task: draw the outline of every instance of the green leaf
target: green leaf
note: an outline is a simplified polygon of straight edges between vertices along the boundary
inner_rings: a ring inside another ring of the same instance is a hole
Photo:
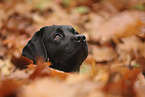
[[[132,67],[136,68],[140,68],[139,64],[136,64]]]
[[[70,0],[62,0],[62,2],[66,8],[67,7],[70,5]]]
[[[40,0],[34,3],[36,4],[34,6],[39,9],[42,10],[46,9],[48,6],[44,4],[50,2],[52,0]]]
[[[145,10],[145,5],[141,4],[135,6],[132,8],[139,10]]]
[[[88,7],[84,6],[80,6],[76,8],[77,12],[81,14],[84,14],[89,12],[90,10]]]
[[[91,71],[91,65],[87,64],[83,64],[80,69],[80,73],[87,73]]]

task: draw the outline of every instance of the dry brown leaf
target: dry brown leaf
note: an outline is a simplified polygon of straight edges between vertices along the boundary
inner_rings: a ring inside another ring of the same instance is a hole
[[[95,45],[91,46],[92,51],[92,55],[93,57],[96,61],[97,62],[103,62],[110,61],[116,57],[116,54],[112,47],[106,46],[93,46]]]
[[[26,72],[28,70],[32,70],[36,69],[37,66],[34,64],[29,64],[28,66],[27,64]]]
[[[86,97],[91,94],[92,91],[96,90],[97,85],[98,84],[90,81],[80,81],[73,83],[67,83],[60,81],[46,78],[42,78],[42,79],[35,80],[30,84],[23,88],[25,89],[19,94],[19,97],[42,97],[40,96],[47,97],[56,97],[60,96],[65,97]],[[98,90],[100,92],[96,92],[96,94],[100,94],[104,95]]]
[[[132,36],[133,37],[124,38],[122,39],[122,43],[119,43],[116,48],[116,50],[119,56],[118,58],[121,62],[122,64],[127,65],[131,65],[131,63],[133,63],[132,65],[139,64],[141,67],[144,73],[144,66],[142,64],[143,60],[139,58],[144,58],[145,56],[145,52],[144,47],[145,49],[145,43],[141,41],[138,37]],[[134,64],[133,62],[134,59]]]
[[[143,25],[142,21],[139,19],[144,16],[145,16],[145,14],[143,12],[137,11],[128,11],[118,14],[107,21],[98,27],[94,27],[94,29],[92,33],[90,33],[90,39],[93,41],[98,42],[96,41],[101,41],[105,42],[109,40],[114,38],[116,42],[117,41],[118,41],[117,39],[119,38],[131,36],[136,34],[139,33],[140,30]]]
[[[145,75],[145,57],[139,56],[138,58],[137,56],[136,62],[137,60],[137,64],[140,66],[140,70],[141,69],[143,74]]]
[[[65,79],[69,74],[62,71],[56,70],[49,67],[51,64],[52,63],[48,62],[42,63],[44,62],[40,59],[38,59],[37,66],[35,66],[32,64],[31,63],[29,67],[28,65],[28,69],[32,69],[36,70],[29,76],[29,78],[34,80],[34,79],[42,77],[57,77],[61,79]],[[34,69],[35,67],[37,69]]]
[[[11,72],[12,74],[15,68],[11,62],[10,63],[10,59],[4,60],[0,59],[0,71],[2,75],[7,76],[11,74]]]
[[[25,34],[26,33],[26,29],[29,27],[33,24],[33,20],[29,17],[20,15],[19,13],[15,13],[13,14],[5,21],[3,23],[2,29],[6,29],[6,30],[14,32],[13,31],[16,33],[16,32],[20,34]]]
[[[9,97],[16,96],[18,91],[22,85],[21,83],[13,80],[3,80],[5,81],[1,81],[0,84],[0,97]]]
[[[50,71],[48,66],[45,64],[43,64],[43,60],[42,59],[38,59],[37,64],[37,66],[35,70],[29,77],[29,78],[34,80],[35,79],[39,77],[46,77],[50,75]]]
[[[72,97],[73,94],[74,96],[73,91],[70,91],[70,87],[69,87],[66,85],[62,83],[54,81],[50,79],[50,80],[42,78],[43,79],[34,80],[33,83],[30,84],[23,88],[25,89],[22,91],[23,92],[19,94],[19,97],[57,97],[61,95],[63,97]]]
[[[49,67],[50,71],[50,76],[55,77],[59,77],[60,79],[64,79],[71,74],[61,71],[57,70],[50,68]]]
[[[26,65],[34,63],[33,62],[33,61],[29,59],[28,58],[21,55],[22,56],[18,56],[18,57],[13,55],[11,59],[11,62],[18,68],[22,69],[26,68]]]
[[[137,96],[138,97],[144,97],[145,95],[145,91],[144,93],[145,87],[145,79],[143,75],[141,73],[138,77],[138,79],[135,83],[134,89],[136,90]]]
[[[9,79],[23,81],[24,80],[28,80],[29,76],[29,72],[28,74],[25,70],[21,70],[17,69],[16,71],[12,73],[8,76],[7,76],[2,79]]]
[[[115,96],[120,95],[122,97],[136,97],[136,93],[133,87],[134,87],[134,84],[137,79],[138,74],[139,76],[140,70],[137,68],[135,68],[131,70],[127,70],[129,71],[125,73],[121,79],[116,82],[112,82],[105,85],[103,89],[104,92],[107,93],[114,95],[117,95]]]

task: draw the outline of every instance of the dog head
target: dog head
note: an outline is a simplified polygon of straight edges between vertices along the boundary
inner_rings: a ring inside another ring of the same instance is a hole
[[[22,54],[23,55],[33,60],[35,64],[35,62],[37,57],[41,57],[47,62],[49,58],[49,60],[53,65],[50,66],[50,67],[67,72],[74,72],[79,71],[80,67],[80,66],[82,63],[86,58],[88,54],[88,47],[86,42],[86,38],[84,35],[80,35],[75,29],[70,26],[66,25],[54,25],[52,26],[47,26],[42,28],[37,32],[36,32],[32,38],[27,44],[24,48]]]

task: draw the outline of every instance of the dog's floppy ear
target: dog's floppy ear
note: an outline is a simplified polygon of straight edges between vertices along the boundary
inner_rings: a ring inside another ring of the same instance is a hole
[[[44,61],[47,61],[47,52],[44,44],[42,38],[42,36],[44,32],[44,29],[47,27],[44,27],[42,28],[38,31],[36,32],[32,38],[23,49],[22,54],[24,56],[29,58],[33,60],[34,64],[36,60],[36,58],[38,58],[40,57],[44,59]]]

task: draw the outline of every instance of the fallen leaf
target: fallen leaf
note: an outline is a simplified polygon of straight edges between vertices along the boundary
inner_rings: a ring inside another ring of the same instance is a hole
[[[92,55],[96,62],[104,62],[113,60],[116,56],[116,54],[112,47],[106,46],[93,46],[95,45],[91,46],[92,51]]]
[[[1,81],[0,84],[0,97],[7,97],[16,96],[18,91],[19,91],[20,87],[21,87],[21,83],[13,80],[3,80],[5,81]]]
[[[90,34],[90,38],[91,40],[96,42],[99,41],[105,42],[109,40],[113,39],[117,42],[119,38],[127,37],[129,36],[136,35],[140,30],[143,25],[142,21],[139,19],[144,16],[145,16],[145,14],[143,12],[137,11],[125,11],[127,12],[123,12],[119,14],[118,14],[107,21],[105,22],[101,25],[96,28],[97,27],[93,27],[95,28],[93,32],[91,33]]]
[[[62,71],[56,70],[49,67],[51,63],[49,62],[42,63],[44,62],[40,59],[39,58],[37,64],[36,69],[33,70],[35,70],[29,77],[29,78],[34,80],[35,79],[41,77],[57,77],[61,79],[65,79],[69,74]],[[27,67],[30,69],[35,68],[33,65],[31,65]]]
[[[136,93],[134,89],[134,85],[136,80],[137,80],[137,76],[140,74],[140,70],[136,68],[135,68],[131,70],[127,70],[129,71],[124,75],[123,76],[121,79],[116,82],[112,82],[105,85],[103,89],[104,92],[107,93],[114,95],[120,95],[122,97],[136,97]]]

